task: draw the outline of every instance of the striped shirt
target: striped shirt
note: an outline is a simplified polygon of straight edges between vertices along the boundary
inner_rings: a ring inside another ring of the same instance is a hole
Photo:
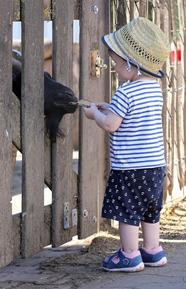
[[[123,170],[134,169],[151,168],[165,166],[164,147],[162,120],[162,114],[163,98],[161,88],[159,84],[156,80],[151,80],[145,81],[137,80],[137,81],[126,83],[119,87],[116,91],[108,108],[115,114],[123,119],[121,125],[115,132],[110,134],[110,146],[111,168],[115,170]]]

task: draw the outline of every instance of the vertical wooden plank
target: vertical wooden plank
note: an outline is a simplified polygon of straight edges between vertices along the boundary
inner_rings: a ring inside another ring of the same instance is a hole
[[[176,88],[175,72],[174,68],[171,69],[173,69],[172,73],[173,73],[172,87],[171,104],[171,137],[170,141],[171,145],[171,161],[169,165],[168,163],[168,176],[170,184],[169,189],[170,195],[172,195],[172,191],[174,186],[175,181],[174,177],[175,169],[176,149],[176,110],[176,92],[175,94]]]
[[[21,241],[22,219],[22,214],[20,213],[17,214],[12,216],[13,222],[12,234],[13,236],[13,254],[14,258],[20,257],[21,255],[21,250],[20,252],[21,245]],[[43,241],[42,243],[43,247],[47,246],[51,244],[51,216],[51,206],[49,205],[44,207],[44,214],[43,233]]]
[[[117,9],[117,26],[116,28],[117,30],[123,26],[127,24],[127,8],[126,1],[124,0],[119,0],[118,6]]]
[[[141,16],[146,17],[147,15],[147,7],[148,3],[147,2],[149,1],[145,0],[140,0],[139,3],[139,16]]]
[[[177,73],[175,65],[173,65],[172,70],[171,84],[172,88],[172,98],[171,113],[172,119],[171,124],[172,130],[171,137],[172,137],[171,141],[172,149],[171,154],[172,154],[171,158],[170,175],[170,193],[172,200],[173,198],[173,189],[178,180],[175,179],[175,175],[177,175],[177,169],[176,165],[177,159],[177,129],[176,124],[177,114],[176,105],[176,101]],[[174,45],[175,44],[176,28],[176,12],[175,1],[171,0],[169,4],[170,6],[170,19],[172,31],[171,32],[171,41],[174,41]]]
[[[11,101],[12,107],[12,116],[11,114],[12,122],[11,126],[12,132],[12,141],[15,146],[18,150],[22,152],[21,144],[20,131],[20,102],[16,96],[12,93]],[[51,145],[49,137],[46,131],[45,136],[45,151],[44,156],[45,154],[44,163],[44,172],[45,170],[44,177],[45,183],[51,190]]]
[[[183,90],[183,78],[182,63],[178,63],[177,61],[177,73],[176,92],[176,107],[177,115],[176,113],[177,119],[176,117],[177,135],[177,162],[176,160],[177,165],[178,175],[178,179],[180,187],[180,190],[183,186],[184,182],[184,171],[183,160],[184,156],[183,151],[183,97],[184,99]]]
[[[167,174],[164,192],[164,202],[166,202],[170,197],[174,184],[174,177],[173,179],[174,171],[174,159],[175,151],[174,142],[175,132],[174,128],[175,122],[175,91],[174,68],[170,67],[170,61],[168,66],[167,64],[167,68],[166,72],[168,76],[169,74],[169,80],[167,76],[166,87],[163,89],[166,89],[167,108],[165,121],[166,123],[166,127],[165,142],[167,166]],[[170,29],[172,20],[171,17],[171,5],[170,0],[165,7],[166,7],[165,24],[167,24],[163,26],[166,26],[165,31],[168,39],[171,44],[171,42],[172,38]],[[155,11],[155,21],[159,21],[158,24],[160,27],[160,14],[158,18],[157,11]],[[172,87],[172,92],[170,91],[171,89]],[[163,10],[162,13],[163,15]]]
[[[13,257],[12,232],[11,198],[11,150],[12,146],[11,131],[11,83],[11,44],[12,22],[12,15],[13,9],[11,0],[5,1],[0,1],[0,17],[1,21],[0,28],[0,72],[1,70],[0,77],[0,149],[0,174],[1,178],[0,187],[0,252],[0,267],[4,266],[11,262]]]
[[[130,21],[133,20],[134,16],[134,0],[129,1],[130,3]]]
[[[52,0],[43,0],[44,8],[44,20],[49,20],[47,21],[51,20],[52,16],[52,2],[51,4]]]
[[[168,125],[169,123],[167,122],[168,106],[168,93],[167,88],[168,84],[167,77],[166,75],[161,81],[163,93],[164,102],[163,107],[162,119],[163,123],[164,139],[165,156],[168,164],[168,145],[167,140],[168,136],[167,131],[168,133]],[[165,3],[164,1],[160,4],[159,11],[159,18],[157,12],[156,10],[155,20],[157,23],[156,23],[164,32],[168,40],[169,35],[168,31],[169,27],[168,11],[166,7],[165,8]],[[166,201],[167,195],[167,182],[168,184],[167,180],[166,183],[164,191],[164,201]],[[163,68],[164,73],[165,71],[165,75],[168,74],[168,67],[165,62]],[[159,23],[158,24],[158,19],[159,19]]]
[[[74,19],[79,19],[80,17],[80,11],[81,3],[80,5],[81,0],[74,0]]]
[[[186,156],[186,61],[184,61],[184,156]],[[183,0],[183,6],[184,22],[184,32],[183,30],[184,36],[183,35],[184,42],[183,55],[183,59],[186,59],[186,0]],[[185,185],[186,183],[186,169],[185,171]],[[185,169],[186,167],[186,157],[185,159]]]
[[[23,192],[22,205],[22,254],[24,258],[35,253],[42,248],[42,230],[44,218],[44,117],[43,86],[43,0],[30,0],[28,1],[22,1],[22,13],[23,17],[22,22],[23,69],[22,88],[22,145],[23,167],[22,194]]]
[[[63,138],[58,138],[56,142],[52,147],[52,191],[53,195],[52,212],[52,245],[57,246],[72,239],[72,236],[77,235],[77,224],[75,215],[77,215],[77,190],[73,187],[74,177],[72,163],[72,153],[73,149],[72,138],[72,122],[73,116],[69,114],[64,117],[59,127],[63,130],[65,137]],[[67,0],[54,0],[53,5],[53,76],[60,82],[68,86],[72,87],[72,62],[73,20],[74,6],[73,0],[65,1]]]
[[[184,125],[183,121],[184,103],[184,69],[184,60],[183,58],[179,59],[181,60],[177,59],[177,96],[176,94],[177,102],[177,131],[178,137],[177,135],[178,143],[178,182],[179,180],[180,189],[182,189],[184,185],[184,177],[185,173],[184,162],[185,157],[184,150]],[[177,42],[177,50],[180,50],[182,56],[183,54],[183,41],[184,33],[183,12],[183,5],[182,1],[178,1],[178,19],[180,32],[179,33],[179,38]]]
[[[13,0],[13,20],[16,21],[20,21],[20,0]]]
[[[109,142],[109,135],[105,133],[102,131],[100,131],[100,139],[98,161],[100,161],[99,170],[100,175],[99,176],[99,186],[98,209],[98,213],[97,217],[98,223],[98,232],[100,229],[100,227],[103,222],[110,222],[111,221],[101,218],[102,204],[105,191],[105,187],[108,177],[110,170],[110,165]],[[109,103],[111,98],[112,93],[111,74],[111,65],[108,58],[108,52],[106,47],[101,43],[101,38],[100,40],[100,53],[101,57],[105,60],[103,61],[108,64],[108,68],[102,72],[102,74],[100,80],[100,97],[101,101],[105,101],[105,102]],[[105,2],[104,4],[103,2],[103,12],[104,10],[103,19],[103,26],[101,29],[101,37],[105,34],[110,32],[111,17],[110,4]]]
[[[104,133],[101,129],[97,127],[95,123],[89,120],[81,112],[80,117],[80,156],[79,179],[79,236],[82,238],[99,231],[100,219],[100,212],[101,208],[100,199],[104,192],[105,178],[104,180],[105,158],[105,151]],[[108,63],[108,57],[106,58],[107,51],[101,41],[101,36],[109,32],[109,26],[106,18],[109,14],[109,1],[99,0],[94,1],[90,0],[87,1],[83,0],[81,10],[80,51],[80,94],[81,98],[85,98],[95,102],[103,101],[108,98],[109,78],[109,71],[104,71],[100,78],[91,77],[90,64],[90,50],[98,49],[100,56]]]

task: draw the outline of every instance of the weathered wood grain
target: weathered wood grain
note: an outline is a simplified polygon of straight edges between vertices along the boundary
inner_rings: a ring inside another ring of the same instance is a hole
[[[11,149],[12,145],[11,124],[11,87],[10,85],[12,76],[11,75],[11,42],[12,24],[11,24],[13,9],[11,0],[1,1],[0,17],[1,21],[0,30],[0,95],[0,161],[0,174],[1,178],[0,185],[0,199],[1,197],[0,206],[0,267],[4,266],[11,262],[13,258],[12,230],[11,202]]]
[[[22,254],[25,257],[32,255],[42,248],[44,213],[44,100],[43,95],[44,91],[43,76],[43,1],[41,0],[22,1],[22,46],[23,50],[22,75],[22,90],[23,94],[22,101],[21,115],[22,149],[22,160],[23,164],[22,169],[22,242],[21,246]]]
[[[105,142],[104,133],[101,129],[97,127],[95,123],[87,119],[81,111],[80,126],[80,153],[79,198],[79,235],[81,238],[86,237],[98,231],[99,231],[100,219],[100,213],[105,186]],[[108,58],[107,51],[101,41],[101,36],[109,32],[109,2],[103,0],[94,2],[89,0],[90,1],[82,1],[81,16],[80,49],[81,58],[80,83],[80,94],[81,98],[85,98],[95,102],[108,100],[110,86],[109,85],[109,71],[103,71],[101,78],[91,77],[90,64],[90,50],[98,49],[100,55],[108,65]]]
[[[57,246],[72,239],[73,236],[77,234],[77,225],[73,223],[72,214],[77,208],[77,189],[74,188],[74,175],[72,165],[72,154],[73,150],[72,137],[72,123],[73,115],[65,115],[60,126],[66,136],[62,139],[58,138],[56,143],[52,147],[52,190],[53,194],[52,215],[52,245]],[[55,0],[53,3],[54,14],[53,29],[53,75],[58,81],[63,83],[68,86],[72,87],[72,53],[73,45],[72,41],[73,37],[73,9],[74,1],[70,0],[69,1],[61,0]]]

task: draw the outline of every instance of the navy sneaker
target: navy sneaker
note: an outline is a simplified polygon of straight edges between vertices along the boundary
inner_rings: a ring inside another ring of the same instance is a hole
[[[163,250],[159,251],[158,253],[152,254],[147,253],[143,248],[140,248],[141,256],[143,261],[146,266],[157,267],[165,265],[167,263],[167,259]]]
[[[113,255],[106,257],[104,261],[103,262],[103,269],[107,271],[116,271],[129,272],[133,272],[142,271],[144,268],[144,264],[142,260],[140,253],[139,256],[133,258],[129,258],[125,257],[121,250],[120,248],[120,250],[114,253]]]

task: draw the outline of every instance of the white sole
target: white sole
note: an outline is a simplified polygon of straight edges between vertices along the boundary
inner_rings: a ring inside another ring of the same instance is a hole
[[[101,267],[106,271],[115,272],[138,272],[143,270],[144,268],[145,267],[143,262],[141,263],[140,264],[136,266],[131,268],[132,267],[128,268],[120,268],[110,269],[105,267]]]
[[[163,266],[167,264],[167,259],[168,258],[164,257],[162,259],[156,262],[152,263],[145,263],[147,262],[143,263],[146,265],[144,266],[154,267],[158,267]]]

